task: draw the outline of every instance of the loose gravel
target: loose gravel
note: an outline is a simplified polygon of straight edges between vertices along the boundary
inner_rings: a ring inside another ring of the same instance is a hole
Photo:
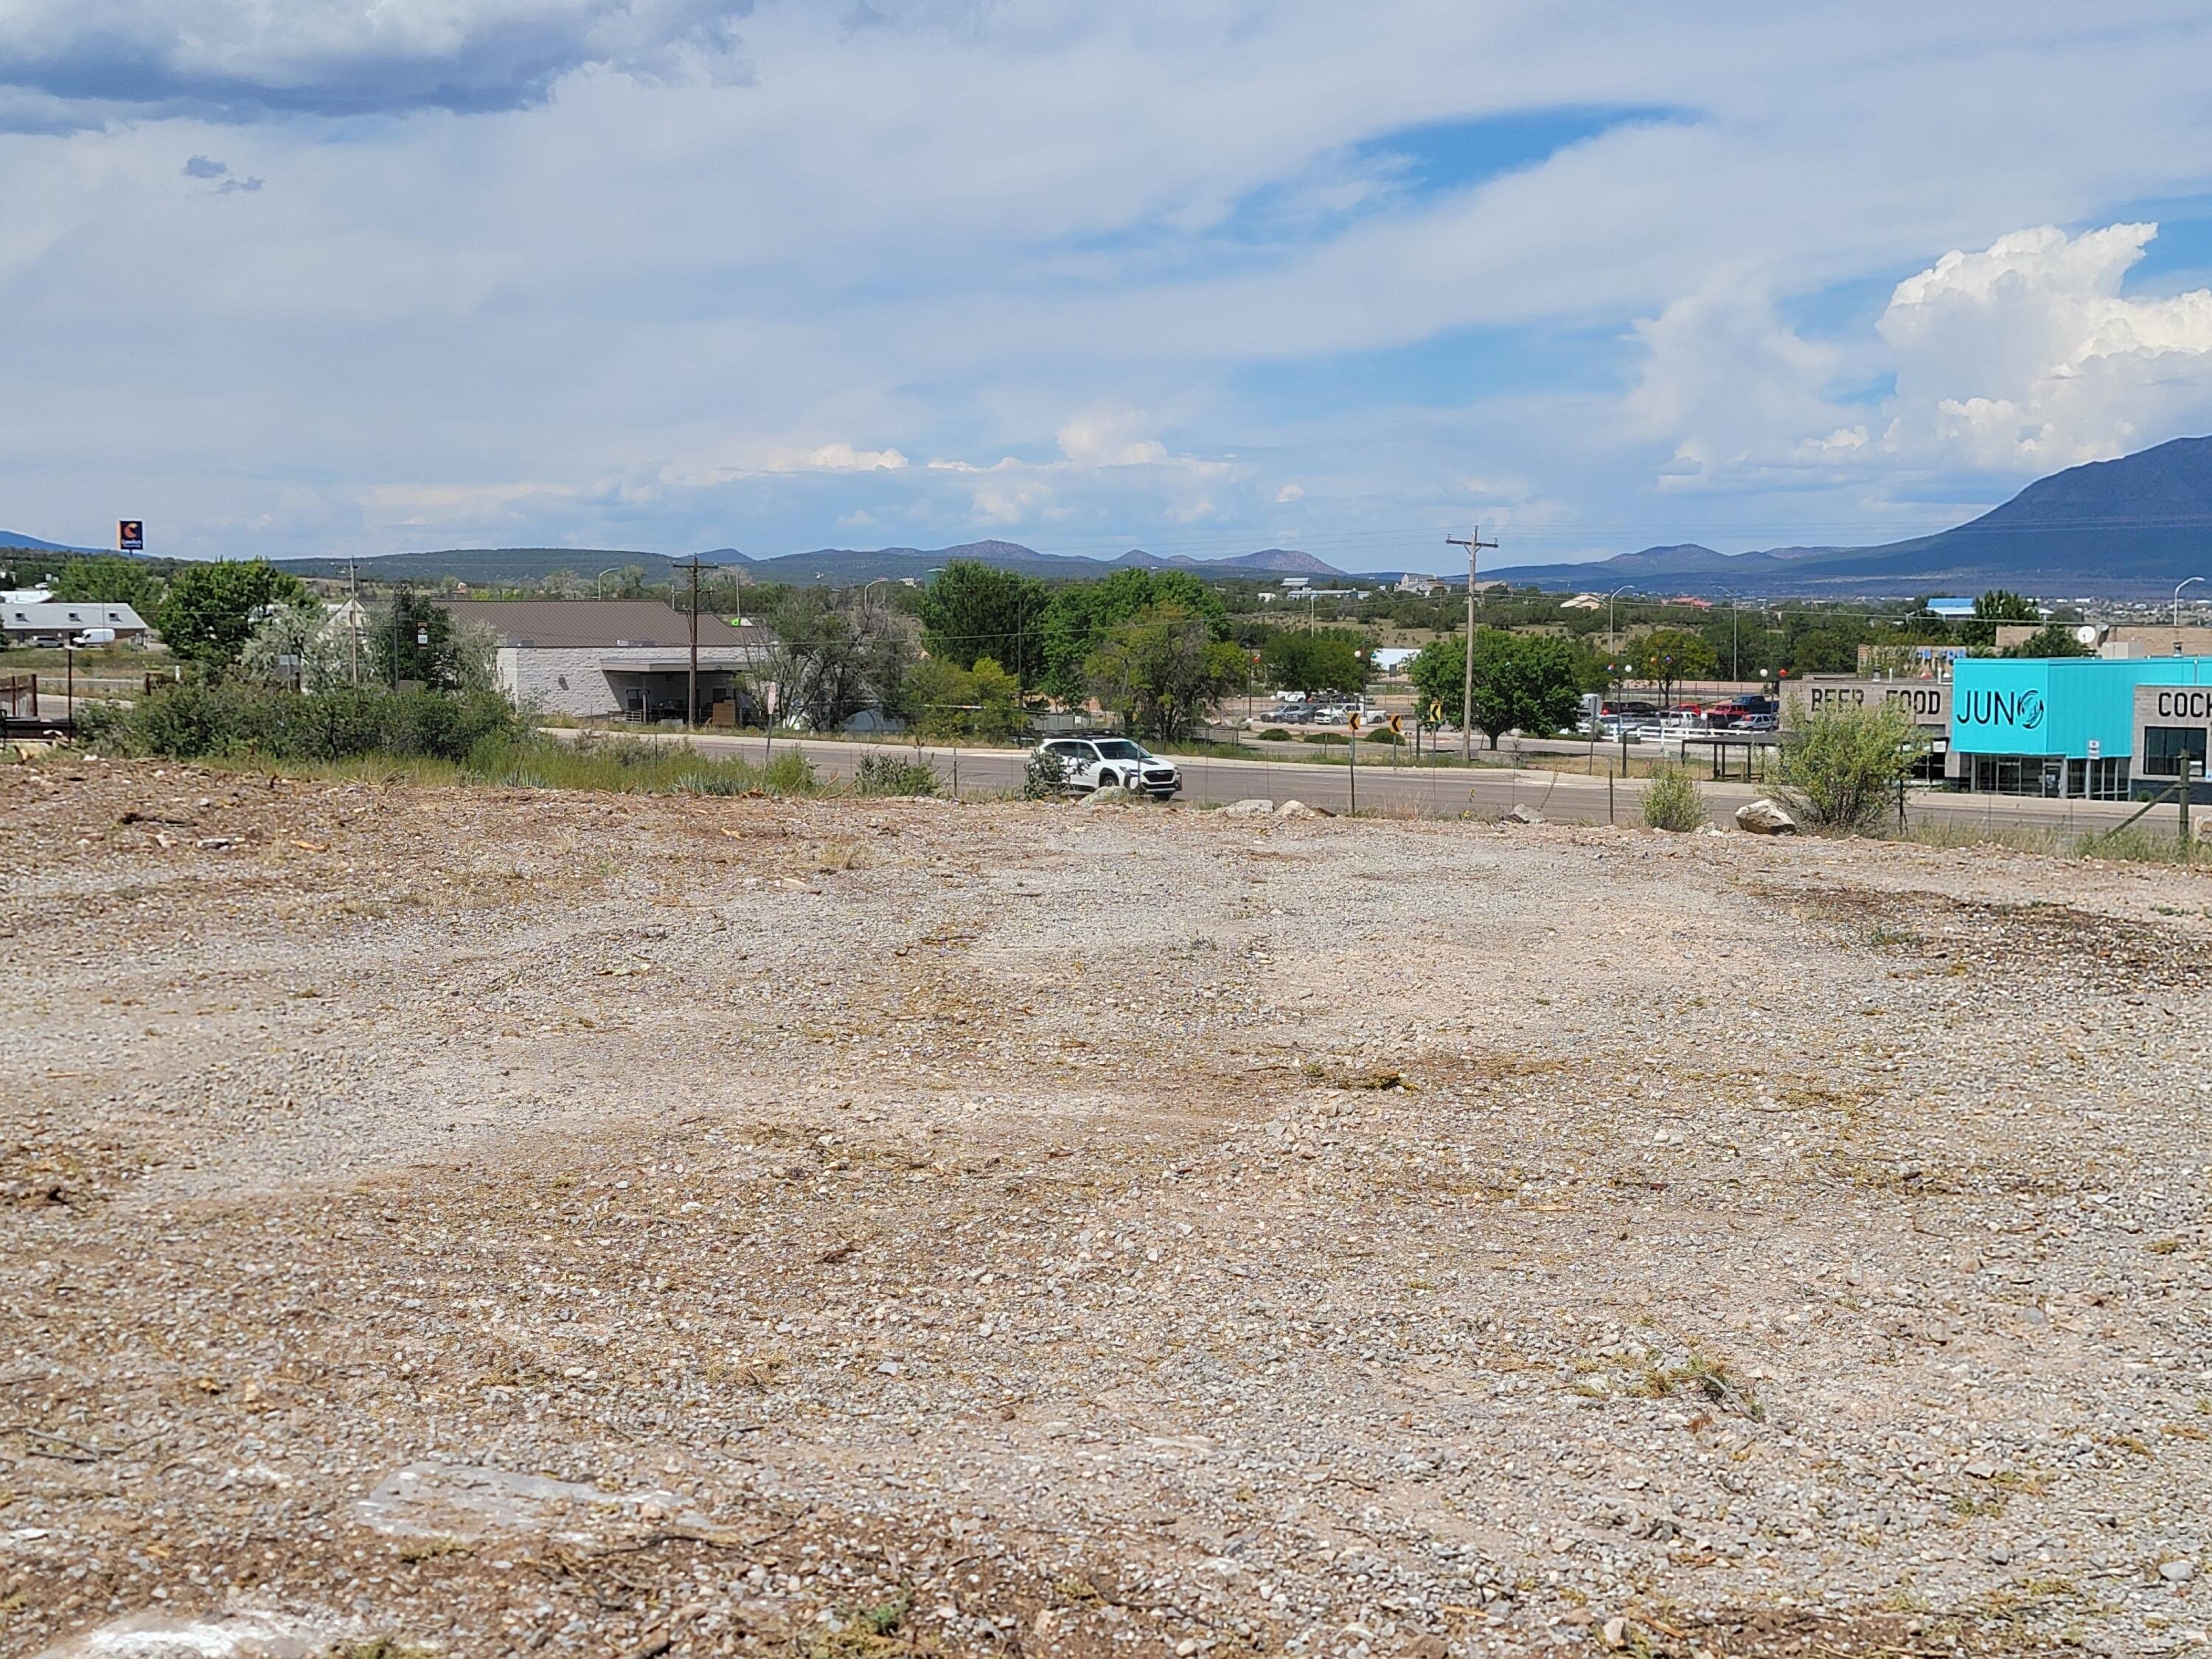
[[[2212,1447],[2205,876],[2020,855],[1751,837],[1123,808],[655,799],[345,784],[69,759],[0,774],[0,1655],[1241,1655],[2168,1653],[2203,1646]]]

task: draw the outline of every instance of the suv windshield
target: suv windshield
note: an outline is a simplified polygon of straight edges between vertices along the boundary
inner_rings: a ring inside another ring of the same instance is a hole
[[[1125,739],[1108,738],[1096,740],[1095,746],[1103,758],[1109,760],[1142,760],[1149,758],[1148,753],[1133,743]]]

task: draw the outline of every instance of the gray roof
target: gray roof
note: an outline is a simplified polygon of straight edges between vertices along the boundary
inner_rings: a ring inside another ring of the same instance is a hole
[[[52,601],[44,603],[9,604],[0,607],[0,625],[9,630],[67,632],[105,627],[123,630],[144,631],[148,625],[129,605],[93,601]]]
[[[483,622],[492,626],[503,647],[577,649],[689,646],[690,618],[660,600],[439,600],[459,626]],[[766,647],[773,641],[768,629],[753,624],[740,629],[703,611],[698,619],[698,643],[702,647]]]

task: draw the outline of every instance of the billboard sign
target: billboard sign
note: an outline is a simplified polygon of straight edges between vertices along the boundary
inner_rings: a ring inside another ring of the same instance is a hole
[[[143,551],[144,544],[143,520],[118,520],[118,544],[119,550],[126,552]]]

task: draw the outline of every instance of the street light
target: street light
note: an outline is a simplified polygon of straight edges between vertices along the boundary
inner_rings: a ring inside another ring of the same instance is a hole
[[[2173,601],[2173,626],[2178,629],[2180,625],[2179,619],[2180,596],[2182,590],[2188,586],[2205,580],[2204,576],[2197,575],[2185,579],[2175,586]]]
[[[1614,625],[1614,615],[1613,604],[1619,594],[1632,589],[1632,584],[1624,584],[1607,595],[1608,624],[1608,653],[1617,652],[1617,641]]]
[[[598,598],[604,599],[604,580],[605,575],[611,574],[618,574],[624,567],[611,567],[599,573],[595,585]]]

